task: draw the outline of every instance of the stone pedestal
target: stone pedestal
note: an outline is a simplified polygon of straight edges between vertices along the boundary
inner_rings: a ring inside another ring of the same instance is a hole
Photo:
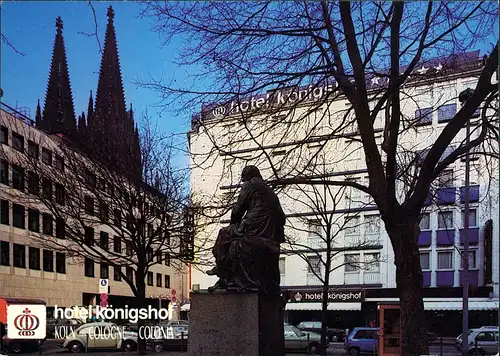
[[[211,294],[204,292],[192,293],[189,320],[188,356],[284,356],[283,309],[280,297],[270,297],[262,296],[255,292],[240,293],[236,292],[218,292]]]

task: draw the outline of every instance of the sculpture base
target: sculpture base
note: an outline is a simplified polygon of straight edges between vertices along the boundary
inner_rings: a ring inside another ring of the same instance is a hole
[[[281,298],[263,296],[256,292],[241,293],[229,291],[218,291],[211,294],[204,292],[192,293],[189,322],[188,356],[223,356],[227,355],[244,356],[280,356],[284,355],[283,311]]]

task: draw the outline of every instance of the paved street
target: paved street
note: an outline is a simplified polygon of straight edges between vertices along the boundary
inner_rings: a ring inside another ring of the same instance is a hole
[[[57,345],[58,341],[54,340],[48,340],[44,346],[42,351],[42,355],[54,355],[67,356],[71,355],[68,351],[58,348]],[[443,345],[443,352],[441,355],[441,349],[439,345],[431,345],[429,352],[429,355],[441,356],[458,356],[460,355],[453,346],[454,345]],[[93,356],[111,356],[132,355],[136,353],[127,353],[119,351],[92,351],[87,354]],[[345,351],[342,343],[332,343],[327,351],[329,355],[346,355]],[[186,352],[176,352],[166,351],[168,352],[156,353],[152,353],[150,354],[161,356],[186,356]],[[302,353],[287,353],[286,356],[299,355]],[[27,355],[35,356],[39,353],[27,353],[23,355]]]

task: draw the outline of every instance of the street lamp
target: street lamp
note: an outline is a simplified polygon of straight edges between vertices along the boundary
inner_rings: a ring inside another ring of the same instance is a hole
[[[462,260],[463,262],[462,276],[463,294],[463,308],[462,353],[464,356],[468,356],[468,315],[469,311],[468,300],[468,293],[469,285],[468,281],[469,269],[469,241],[468,237],[469,229],[469,188],[470,184],[469,180],[470,172],[470,155],[468,150],[465,156],[465,186],[464,209],[464,215],[463,222],[464,226],[463,231],[464,243]],[[468,88],[459,94],[459,100],[462,106],[463,106],[474,93],[473,89]],[[470,120],[468,117],[466,124],[466,133],[465,144],[468,145],[470,141]]]

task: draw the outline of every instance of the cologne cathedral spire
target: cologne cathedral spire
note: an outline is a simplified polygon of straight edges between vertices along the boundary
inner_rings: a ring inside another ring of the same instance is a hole
[[[110,5],[107,12],[108,20],[106,32],[96,95],[94,113],[90,113],[90,97],[89,104],[89,111],[87,117],[87,124],[92,136],[92,141],[107,157],[116,169],[131,172],[135,177],[140,176],[141,169],[140,160],[140,150],[136,142],[136,136],[134,129],[133,117],[126,107],[115,29],[114,24],[114,11]]]
[[[68,69],[66,54],[62,32],[63,27],[63,23],[60,17],[56,18],[56,33],[50,70],[43,113],[42,117],[38,120],[40,124],[40,128],[54,134],[61,133],[71,137],[75,133],[76,127],[76,121],[72,94]]]

